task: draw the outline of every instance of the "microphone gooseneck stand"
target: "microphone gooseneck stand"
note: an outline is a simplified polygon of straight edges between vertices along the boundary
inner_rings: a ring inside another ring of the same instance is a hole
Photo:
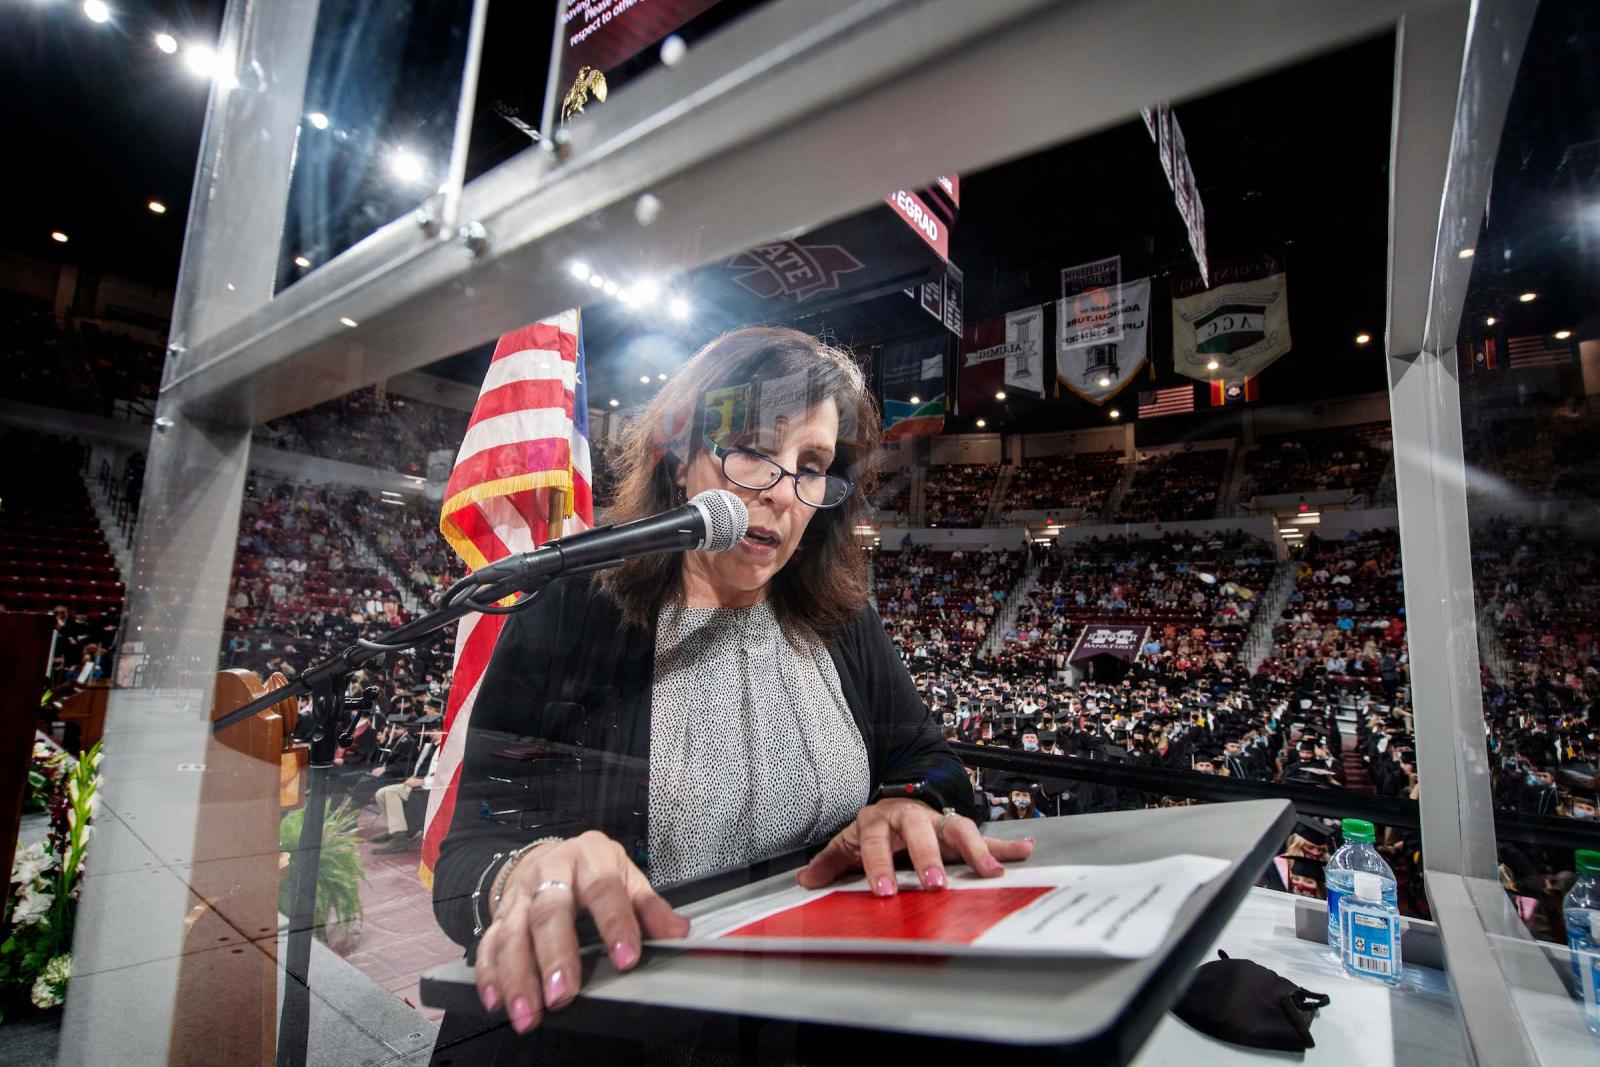
[[[310,694],[313,725],[301,834],[291,860],[290,923],[286,938],[284,998],[280,1018],[276,1060],[278,1067],[302,1067],[307,1063],[310,1037],[310,959],[316,921],[316,900],[322,842],[334,763],[339,712],[346,710],[344,693],[351,673],[382,655],[412,647],[472,612],[507,614],[529,608],[552,578],[546,576],[529,581],[519,576],[486,582],[469,574],[443,595],[440,607],[373,640],[363,640],[308,668],[290,684],[273,690],[213,723],[214,735],[284,701]],[[510,605],[499,605],[494,602],[520,592],[528,593]]]
[[[335,725],[350,674],[383,655],[410,648],[470,613],[509,614],[528,609],[555,577],[599,571],[622,563],[628,556],[681,551],[702,547],[730,548],[744,534],[748,519],[740,501],[730,492],[712,490],[705,493],[719,501],[720,527],[700,496],[688,507],[619,527],[603,526],[550,542],[536,551],[505,558],[457,581],[440,598],[438,608],[375,639],[363,639],[307,669],[286,686],[274,689],[213,723],[214,735],[278,704],[305,694],[311,695],[313,725],[301,836],[291,860],[291,911],[286,950],[284,999],[277,1042],[277,1067],[303,1067],[307,1060],[310,1035],[309,966],[316,916],[316,892],[326,811],[336,748]],[[507,605],[497,603],[518,593],[528,594]]]

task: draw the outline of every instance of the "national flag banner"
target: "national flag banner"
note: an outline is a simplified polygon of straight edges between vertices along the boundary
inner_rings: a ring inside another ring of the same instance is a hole
[[[571,310],[508,333],[498,341],[446,488],[440,521],[441,534],[470,570],[476,570],[512,554],[530,551],[549,539],[594,526],[586,387],[579,311]],[[433,869],[453,816],[472,708],[506,615],[468,614],[459,622],[452,683],[444,718],[444,741],[428,799],[419,877],[431,890]]]
[[[1471,353],[1471,372],[1475,373],[1493,371],[1498,367],[1498,346],[1496,338],[1490,337],[1469,344],[1468,348]]]
[[[1190,413],[1195,410],[1194,388],[1191,384],[1148,391],[1141,391],[1139,395],[1138,416],[1144,418]]]
[[[943,430],[946,408],[945,359],[947,338],[935,338],[889,345],[884,347],[882,369],[884,416],[884,440],[894,441],[910,437],[935,435]]]
[[[1174,280],[1172,287],[1173,359],[1177,373],[1208,382],[1218,378],[1226,380],[1255,376],[1291,349],[1286,279],[1281,258],[1265,255],[1220,266],[1211,272],[1214,285],[1208,288],[1197,272]]]
[[[1118,311],[1122,324],[1122,337],[1117,341],[1085,346],[1068,344],[1072,315],[1064,300],[1058,307],[1056,343],[1056,372],[1058,381],[1069,390],[1093,404],[1102,405],[1119,393],[1130,383],[1147,360],[1150,289],[1150,279],[1145,278],[1123,282],[1119,287],[1120,307]]]
[[[970,414],[979,410],[1001,390],[1011,388],[1037,396],[1044,396],[1044,378],[1042,364],[1043,307],[1035,306],[967,325],[963,334],[963,345],[958,364],[957,413]]]
[[[1571,365],[1572,360],[1572,346],[1566,342],[1556,341],[1544,335],[1507,338],[1507,360],[1509,368],[1514,370]]]
[[[1259,399],[1259,391],[1256,378],[1247,376],[1241,379],[1213,380],[1209,387],[1211,406],[1224,406],[1230,404],[1253,402]]]
[[[1063,269],[1061,273],[1062,293],[1059,307],[1061,320],[1058,324],[1058,348],[1070,348],[1119,342],[1123,332],[1121,289],[1122,283],[1120,255]]]

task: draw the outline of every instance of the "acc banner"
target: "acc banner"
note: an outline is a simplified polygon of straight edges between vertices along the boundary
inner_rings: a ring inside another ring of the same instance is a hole
[[[1208,289],[1196,274],[1173,282],[1173,364],[1178,373],[1208,382],[1218,378],[1233,380],[1254,376],[1291,349],[1291,341],[1286,282],[1281,258],[1268,255],[1211,270],[1215,287]],[[1214,361],[1219,365],[1215,370],[1208,365]]]
[[[1120,306],[1117,312],[1123,327],[1120,341],[1083,346],[1068,345],[1070,309],[1064,299],[1057,315],[1057,377],[1062,385],[1089,402],[1102,405],[1128,385],[1147,359],[1150,280],[1146,278],[1123,283],[1120,287]]]
[[[1035,306],[967,326],[963,335],[963,348],[959,363],[957,411],[970,414],[992,399],[996,392],[1007,388],[1042,398],[1046,387],[1043,371],[1043,307]]]
[[[887,345],[883,351],[884,440],[939,434],[943,428],[946,406],[945,361],[946,339],[935,339]]]
[[[1061,323],[1058,327],[1058,346],[1065,348],[1111,343],[1120,340],[1123,329],[1118,292],[1121,287],[1120,256],[1062,269]]]

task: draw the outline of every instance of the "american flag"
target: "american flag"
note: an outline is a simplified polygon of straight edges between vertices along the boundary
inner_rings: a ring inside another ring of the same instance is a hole
[[[440,523],[441,533],[470,569],[475,570],[508,555],[532,550],[548,538],[593,527],[592,475],[588,437],[588,410],[579,314],[575,309],[510,332],[498,341],[447,487]],[[469,722],[478,686],[507,616],[470,614],[459,622],[453,679],[444,719],[445,739],[434,778],[437,785],[430,789],[419,876],[431,890],[433,868],[452,819]]]
[[[1151,391],[1139,392],[1138,417],[1143,418],[1180,414],[1193,412],[1195,402],[1193,385],[1185,385]]]
[[[1570,365],[1572,358],[1571,346],[1563,342],[1556,342],[1542,335],[1509,338],[1507,342],[1508,364],[1511,369],[1523,369],[1541,367]]]

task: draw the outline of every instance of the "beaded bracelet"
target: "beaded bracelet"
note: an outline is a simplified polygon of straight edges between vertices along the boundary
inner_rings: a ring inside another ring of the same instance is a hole
[[[509,880],[509,873],[523,855],[541,845],[565,841],[562,836],[547,836],[528,843],[508,853],[496,853],[481,874],[471,898],[474,918],[474,937],[480,936],[486,927],[479,908],[484,883],[491,871],[495,872],[494,878],[490,880],[491,898],[491,913],[497,910],[503,895],[505,882]],[[507,861],[496,871],[496,866],[503,858]]]

